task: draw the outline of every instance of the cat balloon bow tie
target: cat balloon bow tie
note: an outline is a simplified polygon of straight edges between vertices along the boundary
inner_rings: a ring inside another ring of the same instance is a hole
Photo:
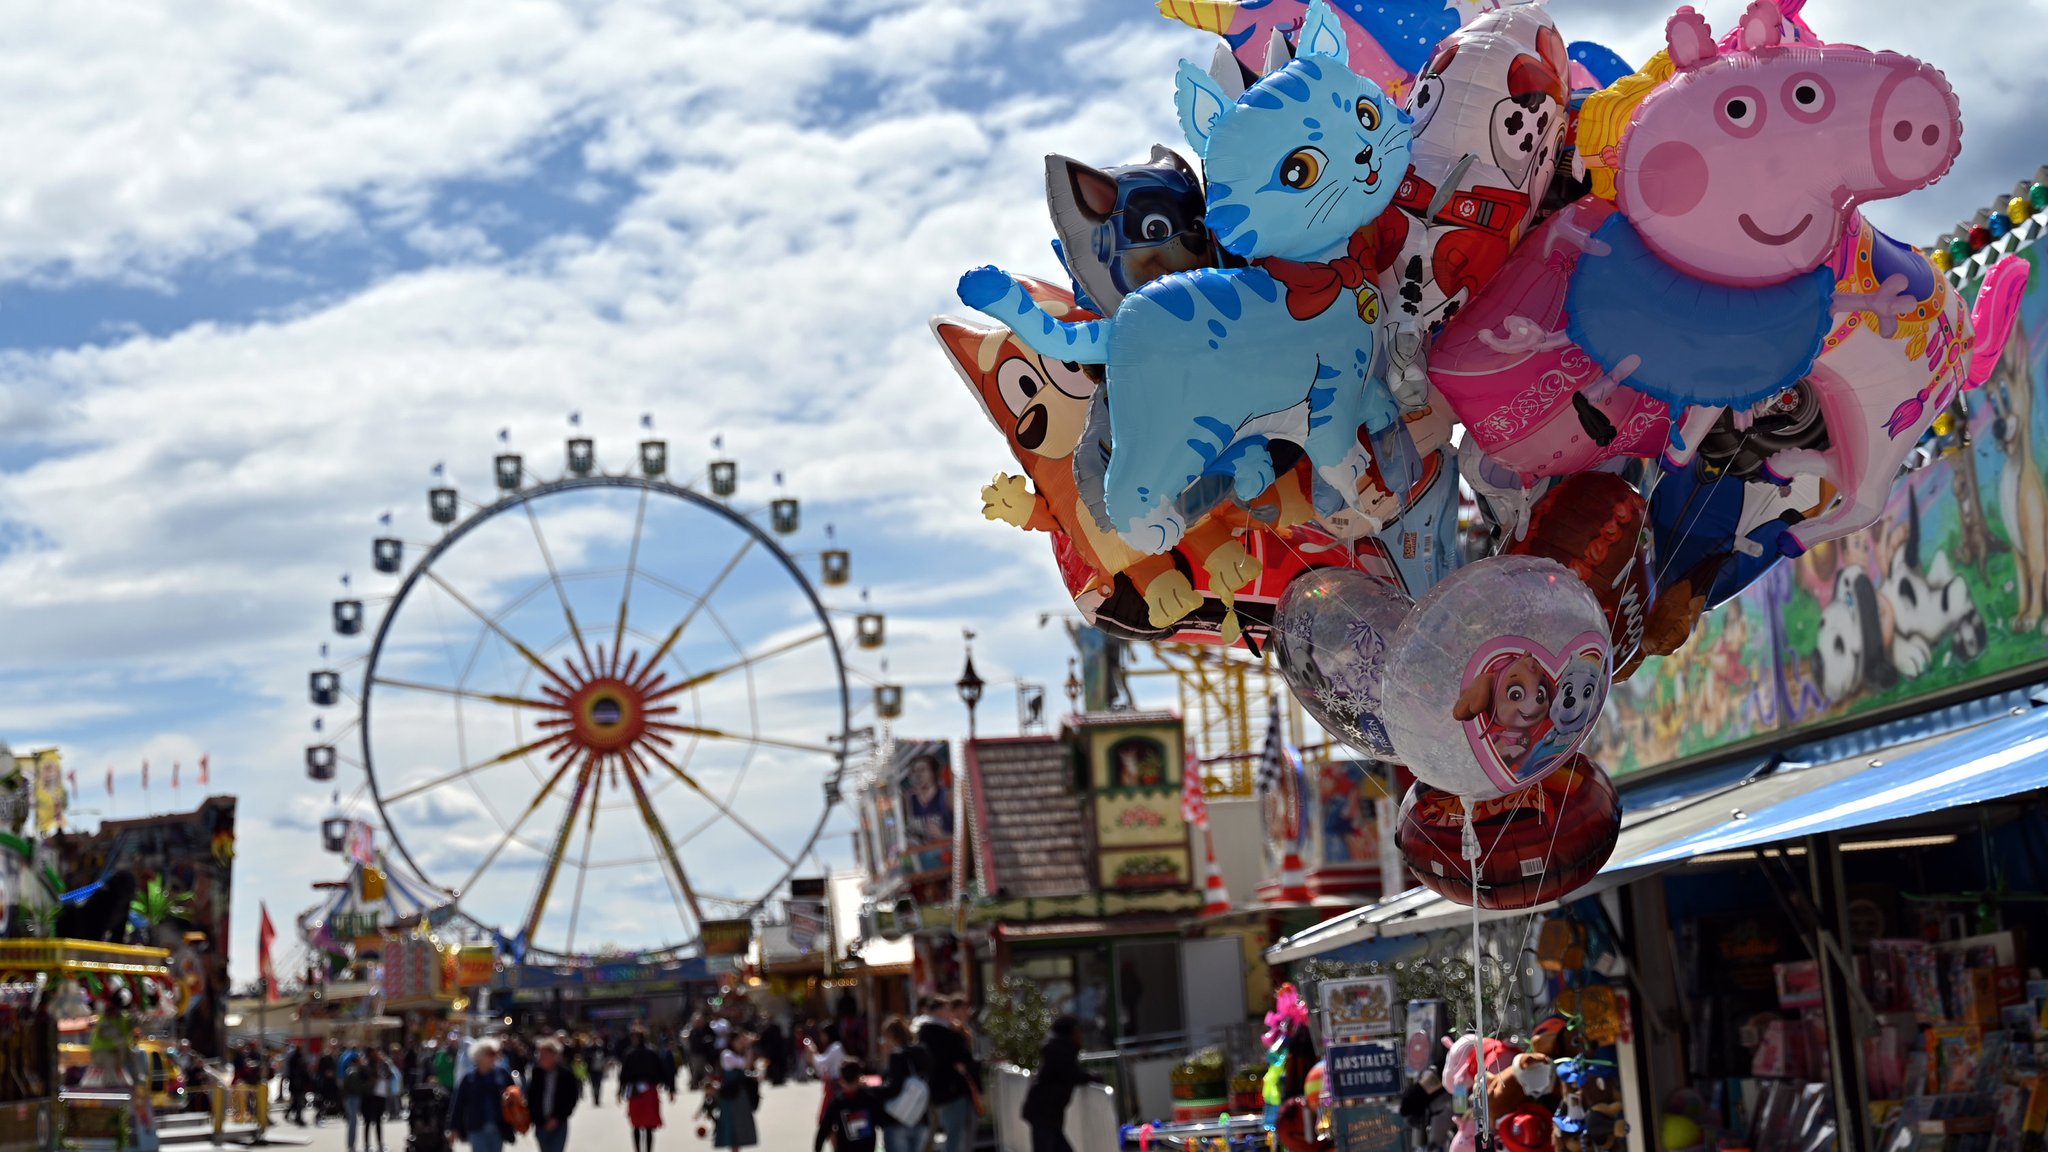
[[[1371,322],[1377,318],[1377,293],[1374,288],[1373,233],[1369,227],[1353,233],[1346,253],[1329,261],[1295,261],[1274,257],[1255,262],[1287,288],[1287,305],[1290,315],[1298,321],[1306,321],[1322,314],[1346,291],[1359,293],[1358,303],[1361,319]]]

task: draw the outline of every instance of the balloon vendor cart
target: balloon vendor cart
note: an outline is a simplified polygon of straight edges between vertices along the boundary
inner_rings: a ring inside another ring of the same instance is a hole
[[[168,1005],[172,979],[166,949],[66,939],[0,939],[0,1152],[52,1152],[60,1146],[115,1151],[156,1148],[155,1121],[147,1074],[137,1075],[134,1031],[153,1006]],[[83,1066],[74,1068],[59,1053],[84,1052]]]

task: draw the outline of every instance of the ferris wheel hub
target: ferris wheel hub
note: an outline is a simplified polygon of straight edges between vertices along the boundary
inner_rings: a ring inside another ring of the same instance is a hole
[[[572,722],[568,730],[574,743],[584,751],[601,755],[621,752],[639,742],[647,734],[649,714],[645,692],[638,686],[616,677],[600,676],[581,683],[567,699],[564,710]]]

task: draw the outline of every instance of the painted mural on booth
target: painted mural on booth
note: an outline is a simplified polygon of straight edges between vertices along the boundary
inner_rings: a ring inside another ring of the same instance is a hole
[[[1585,750],[1619,777],[1769,735],[1883,710],[1908,700],[2048,662],[2043,635],[2048,619],[2048,286],[2044,288],[2038,244],[2021,253],[2037,268],[2023,298],[2020,321],[1993,376],[1979,391],[1965,394],[1967,420],[1938,424],[1931,462],[1901,478],[1878,525],[1780,564],[1740,594],[1704,617],[1688,644],[1672,656],[1651,660],[1630,680],[1615,686],[1599,730]]]

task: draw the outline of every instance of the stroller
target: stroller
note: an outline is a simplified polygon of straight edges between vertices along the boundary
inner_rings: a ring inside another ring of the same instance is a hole
[[[412,1088],[408,1097],[408,1132],[406,1144],[406,1152],[452,1152],[444,1129],[449,1095],[436,1083],[430,1082]]]

